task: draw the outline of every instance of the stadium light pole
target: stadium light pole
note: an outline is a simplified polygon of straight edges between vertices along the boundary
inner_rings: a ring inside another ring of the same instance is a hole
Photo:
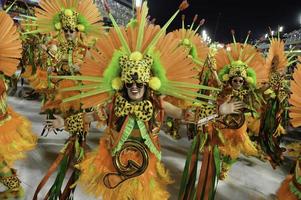
[[[135,0],[135,3],[136,7],[141,7],[142,1],[143,0]]]

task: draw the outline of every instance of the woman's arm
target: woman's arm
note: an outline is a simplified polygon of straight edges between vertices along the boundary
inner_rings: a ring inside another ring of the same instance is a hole
[[[240,109],[244,108],[245,106],[243,102],[237,101],[231,102],[230,99],[221,104],[217,109],[217,105],[200,105],[200,109],[204,111],[205,112],[200,112],[200,116],[196,118],[204,119],[203,118],[209,117],[212,115],[218,116],[236,113],[238,113]],[[195,119],[195,113],[188,109],[182,109],[168,102],[164,101],[162,101],[162,106],[166,114],[167,115],[174,118],[175,119],[182,119],[190,121]]]
[[[91,122],[98,121],[103,121],[107,120],[107,115],[105,109],[101,108],[98,107],[95,111],[84,113],[84,112],[73,115],[70,116],[65,119],[58,115],[54,115],[55,119],[47,119],[44,124],[47,125],[48,128],[51,129],[63,128],[68,129],[68,123],[65,122],[72,121],[82,121],[83,124],[90,124]]]
[[[183,113],[184,113],[182,109],[168,102],[164,101],[162,101],[162,106],[166,114],[167,115],[175,119],[182,119],[183,117]]]

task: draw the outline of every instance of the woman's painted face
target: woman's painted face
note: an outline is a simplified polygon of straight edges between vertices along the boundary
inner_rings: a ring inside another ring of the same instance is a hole
[[[244,78],[239,76],[235,77],[234,77],[231,82],[231,86],[236,90],[237,90],[241,89],[244,83]]]
[[[129,97],[132,101],[138,101],[142,100],[145,92],[145,85],[142,83],[138,83],[134,82],[132,83],[127,83],[125,84],[127,91],[127,93]]]
[[[71,41],[75,39],[76,37],[77,32],[69,29],[64,29],[64,34],[65,38],[67,41]]]

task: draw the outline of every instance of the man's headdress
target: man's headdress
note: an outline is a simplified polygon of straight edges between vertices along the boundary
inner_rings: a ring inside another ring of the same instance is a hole
[[[40,8],[36,8],[35,11],[36,18],[32,18],[36,20],[36,22],[32,24],[38,27],[38,29],[31,32],[51,33],[55,34],[58,32],[66,30],[72,31],[76,31],[80,32],[94,36],[98,36],[101,32],[102,26],[101,20],[102,20],[97,7],[92,0],[40,0],[39,3]]]
[[[266,81],[268,77],[268,73],[266,68],[264,66],[265,61],[262,53],[260,53],[253,45],[247,44],[248,36],[244,43],[237,43],[233,34],[233,43],[226,45],[223,49],[219,49],[216,55],[217,69],[219,78],[222,82],[226,82],[230,79],[237,76],[242,77],[250,84],[256,85],[259,82]]]
[[[198,71],[195,70],[195,64],[188,56],[188,52],[183,49],[171,34],[165,35],[166,29],[179,12],[185,5],[185,0],[177,11],[171,18],[162,28],[149,23],[147,20],[148,8],[146,3],[143,3],[142,8],[137,8],[137,17],[125,29],[118,26],[109,11],[109,16],[113,24],[114,28],[110,29],[107,35],[101,36],[95,45],[100,51],[92,51],[92,58],[87,57],[81,69],[82,77],[63,77],[67,79],[82,80],[85,85],[66,89],[65,91],[76,90],[80,89],[82,94],[66,99],[68,101],[81,98],[85,107],[89,107],[100,103],[107,99],[111,98],[109,94],[114,91],[118,91],[122,89],[125,83],[130,83],[134,81],[138,83],[144,83],[158,93],[190,101],[201,101],[196,99],[198,97],[205,99],[214,99],[214,97],[198,94],[197,90],[202,89],[215,90],[215,88],[199,85],[197,77]]]

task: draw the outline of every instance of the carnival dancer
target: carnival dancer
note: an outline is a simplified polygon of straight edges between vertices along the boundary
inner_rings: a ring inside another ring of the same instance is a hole
[[[301,155],[300,146],[299,149],[295,148],[296,154],[296,165],[293,173],[287,176],[280,187],[277,192],[277,198],[280,200],[297,200],[301,199],[301,162],[300,157],[301,159]],[[293,79],[290,81],[291,93],[292,93],[290,97],[289,98],[289,103],[292,105],[289,110],[289,115],[291,119],[291,123],[293,127],[300,127],[301,125],[300,99],[301,95],[301,65],[300,62],[297,66],[293,75]],[[298,61],[301,62],[301,58],[299,56]]]
[[[51,60],[52,66],[47,67],[47,73],[54,75],[75,75],[79,74],[80,66],[90,46],[90,39],[92,38],[91,44],[94,40],[102,34],[102,28],[101,17],[97,7],[92,0],[43,0],[39,2],[40,8],[35,9],[37,30],[33,31],[45,34],[51,34],[53,40],[46,44],[40,44],[41,48],[46,52]],[[39,193],[46,183],[53,172],[57,170],[56,178],[44,199],[65,199],[72,198],[76,187],[76,183],[80,172],[76,169],[73,166],[82,160],[85,152],[86,137],[89,126],[88,124],[82,125],[77,121],[76,116],[83,112],[80,102],[76,101],[69,103],[63,103],[62,99],[79,93],[77,92],[71,92],[59,93],[63,88],[81,84],[80,81],[64,80],[56,80],[52,79],[51,82],[54,88],[47,88],[50,92],[48,93],[47,100],[43,107],[44,110],[51,111],[45,125],[46,131],[53,129],[49,126],[53,119],[57,118],[65,120],[72,124],[74,127],[65,129],[70,135],[64,147],[38,186],[33,199],[37,199]],[[68,168],[72,168],[72,173],[65,187],[63,188],[63,183],[65,179]]]
[[[269,52],[266,59],[265,69],[268,69],[269,77],[268,82],[262,84],[261,88],[262,94],[264,101],[260,110],[260,126],[254,129],[259,128],[258,133],[258,141],[264,154],[266,154],[267,158],[270,162],[273,168],[282,163],[283,157],[282,152],[283,154],[284,149],[280,147],[280,140],[281,136],[285,133],[283,126],[288,119],[288,112],[287,108],[289,107],[288,103],[289,89],[289,78],[287,74],[287,68],[294,62],[293,57],[285,53],[284,45],[284,41],[280,40],[280,38],[271,38],[270,41],[270,45]]]
[[[184,193],[180,193],[180,198],[183,199],[191,198],[195,196],[199,199],[214,199],[218,180],[225,178],[230,167],[238,157],[242,153],[248,156],[254,156],[258,154],[256,147],[250,139],[247,133],[246,117],[256,115],[256,110],[261,104],[261,98],[257,94],[257,83],[267,79],[267,74],[262,68],[264,61],[263,55],[256,50],[252,45],[247,44],[247,38],[244,44],[237,43],[233,32],[234,43],[229,44],[217,51],[217,53],[211,52],[211,56],[208,57],[209,61],[208,70],[215,81],[208,81],[209,85],[222,88],[217,95],[217,106],[220,113],[225,113],[231,106],[221,106],[226,102],[233,102],[239,108],[230,114],[222,115],[217,115],[212,110],[214,106],[201,107],[199,116],[204,119],[198,129],[199,135],[193,140],[192,147],[195,146],[189,153],[185,168],[188,173],[183,176],[181,188]],[[200,147],[203,153],[203,159],[197,186],[194,186],[196,178],[196,156]]]
[[[64,91],[82,90],[82,94],[65,99],[65,101],[72,101],[80,98],[85,107],[109,103],[108,109],[108,126],[104,135],[100,140],[100,145],[98,150],[89,154],[78,167],[82,171],[80,180],[89,193],[108,199],[167,199],[169,195],[165,186],[171,182],[171,178],[161,162],[161,154],[158,135],[163,118],[163,110],[175,118],[182,118],[186,112],[161,99],[160,95],[167,95],[193,102],[205,103],[211,97],[204,95],[199,95],[196,91],[200,89],[213,90],[217,89],[197,84],[199,80],[194,78],[199,72],[193,69],[195,65],[188,56],[188,52],[175,41],[172,35],[165,35],[166,28],[176,16],[178,12],[188,6],[185,0],[178,10],[166,24],[161,28],[147,22],[148,7],[144,2],[142,8],[137,8],[137,18],[130,23],[126,29],[118,27],[108,8],[109,16],[115,27],[98,40],[96,46],[100,52],[91,52],[94,58],[87,58],[80,70],[82,76],[67,77],[59,77],[65,79],[82,80],[84,85],[64,89]],[[84,124],[86,116],[82,115],[76,118]],[[203,101],[195,99],[200,96]]]
[[[31,124],[27,119],[16,113],[7,105],[7,78],[12,76],[16,72],[22,50],[21,41],[19,38],[19,34],[13,21],[7,13],[1,10],[0,15],[0,182],[8,188],[0,194],[0,199],[13,198],[18,198],[24,196],[24,192],[21,185],[21,182],[18,178],[16,172],[12,167],[14,161],[21,159],[25,157],[25,152],[34,148],[36,144],[36,136],[31,131]]]
[[[258,93],[258,85],[264,81],[266,81],[268,76],[268,72],[266,68],[264,68],[264,57],[254,46],[247,44],[248,36],[244,44],[236,43],[234,36],[234,42],[218,52],[216,56],[218,74],[220,79],[223,84],[223,90],[220,94],[220,98],[233,99],[239,99],[245,103],[246,108],[241,110],[240,112],[234,115],[228,115],[221,121],[222,127],[220,129],[224,140],[220,147],[221,152],[225,157],[229,156],[230,160],[234,160],[242,153],[248,156],[256,156],[258,153],[256,148],[248,136],[246,118],[258,116],[257,110],[259,109],[262,103],[262,98]]]
[[[208,46],[203,39],[198,33],[199,28],[203,25],[205,20],[203,19],[199,21],[198,25],[195,26],[198,20],[198,15],[195,15],[189,29],[185,29],[185,15],[182,15],[182,28],[171,32],[171,33],[181,46],[186,47],[184,48],[188,53],[190,58],[195,62],[196,68],[199,72],[201,77],[205,71],[203,67],[205,63],[209,50]],[[173,138],[178,139],[181,137],[179,133],[180,125],[186,123],[178,119],[174,119],[170,117],[167,117],[166,124],[168,128],[165,132],[169,133]],[[169,102],[183,109],[187,108],[190,105],[184,102],[186,101],[171,97],[166,97],[164,100]],[[190,124],[186,124],[188,130],[192,128]],[[200,84],[203,84],[200,79]],[[188,131],[189,138],[190,136]]]

